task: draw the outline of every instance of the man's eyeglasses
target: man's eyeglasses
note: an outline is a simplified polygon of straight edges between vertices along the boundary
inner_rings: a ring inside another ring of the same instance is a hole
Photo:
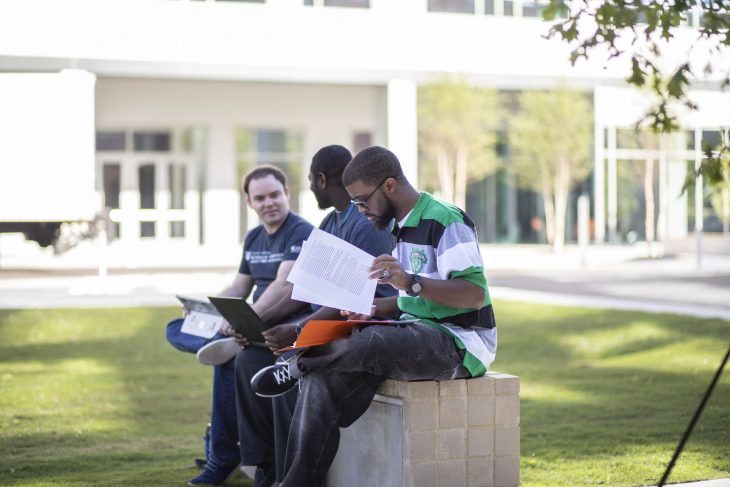
[[[351,199],[351,202],[359,207],[366,209],[369,209],[367,202],[384,183],[391,176],[388,176],[380,182],[370,194],[362,200],[355,199]]]

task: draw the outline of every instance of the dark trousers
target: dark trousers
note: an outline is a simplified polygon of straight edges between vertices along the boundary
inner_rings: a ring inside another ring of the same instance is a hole
[[[208,460],[209,464],[207,468],[214,470],[219,467],[238,462],[238,433],[236,423],[233,359],[228,362],[214,367],[213,376],[213,388],[211,406],[211,422],[210,445]],[[210,342],[225,337],[219,333],[208,339],[181,332],[183,319],[175,319],[167,325],[166,336],[169,343],[179,350],[191,353],[195,353],[203,346]]]
[[[283,479],[286,446],[289,429],[297,398],[297,387],[282,396],[271,398],[259,397],[254,393],[250,384],[251,378],[261,369],[275,363],[276,356],[270,351],[249,347],[240,351],[235,358],[235,385],[238,433],[240,439],[240,453],[242,465],[268,465],[275,468],[278,482]]]
[[[367,410],[380,383],[386,378],[398,380],[444,380],[470,377],[469,371],[462,365],[463,353],[456,347],[452,337],[428,325],[413,323],[400,325],[376,325],[354,330],[351,336],[332,343],[323,354],[316,357],[300,357],[298,363],[307,370],[300,382],[300,390],[291,426],[286,454],[286,474],[280,487],[321,487],[339,446],[339,428],[349,426]]]

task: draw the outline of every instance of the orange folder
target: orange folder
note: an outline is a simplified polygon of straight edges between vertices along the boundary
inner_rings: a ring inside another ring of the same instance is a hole
[[[291,346],[280,349],[279,352],[321,345],[351,334],[352,327],[356,325],[392,325],[402,323],[406,323],[406,321],[390,320],[377,321],[363,320],[310,320],[303,328],[295,343]]]

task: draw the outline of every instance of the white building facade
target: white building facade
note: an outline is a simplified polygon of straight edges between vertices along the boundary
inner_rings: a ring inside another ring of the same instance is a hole
[[[623,160],[640,160],[646,154],[628,153],[617,145],[617,131],[630,128],[638,117],[623,81],[628,68],[624,62],[607,63],[600,55],[571,67],[567,44],[543,38],[550,25],[539,18],[540,4],[515,0],[327,0],[208,1],[182,0],[1,0],[0,5],[0,71],[33,73],[83,69],[97,77],[94,88],[95,176],[99,208],[109,207],[119,235],[115,245],[153,248],[236,246],[247,229],[257,223],[242,203],[239,178],[255,163],[274,163],[284,168],[290,179],[293,209],[315,223],[323,216],[308,189],[307,174],[310,158],[322,145],[341,144],[355,152],[369,145],[386,145],[398,155],[411,182],[418,182],[417,86],[449,73],[466,77],[471,82],[507,91],[554,87],[563,83],[594,94],[596,167],[590,186],[595,241],[621,241],[618,169]],[[703,99],[700,112],[682,116],[683,130],[694,137],[679,153],[659,153],[662,221],[658,224],[662,238],[684,238],[691,223],[687,202],[674,196],[689,163],[696,160],[703,135],[730,125],[729,95],[712,88],[697,93]],[[505,176],[479,186],[488,196],[470,199],[484,241],[525,241],[518,228],[530,211],[539,215],[539,203],[529,211],[517,208],[523,199]],[[684,27],[678,34],[680,42],[691,43],[695,31]]]

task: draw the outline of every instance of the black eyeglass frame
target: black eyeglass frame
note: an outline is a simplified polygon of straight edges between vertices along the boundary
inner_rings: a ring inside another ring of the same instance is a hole
[[[364,200],[360,200],[352,199],[350,201],[357,206],[366,209],[370,209],[367,203],[369,200],[377,191],[391,176],[388,176],[379,183],[375,188]]]

